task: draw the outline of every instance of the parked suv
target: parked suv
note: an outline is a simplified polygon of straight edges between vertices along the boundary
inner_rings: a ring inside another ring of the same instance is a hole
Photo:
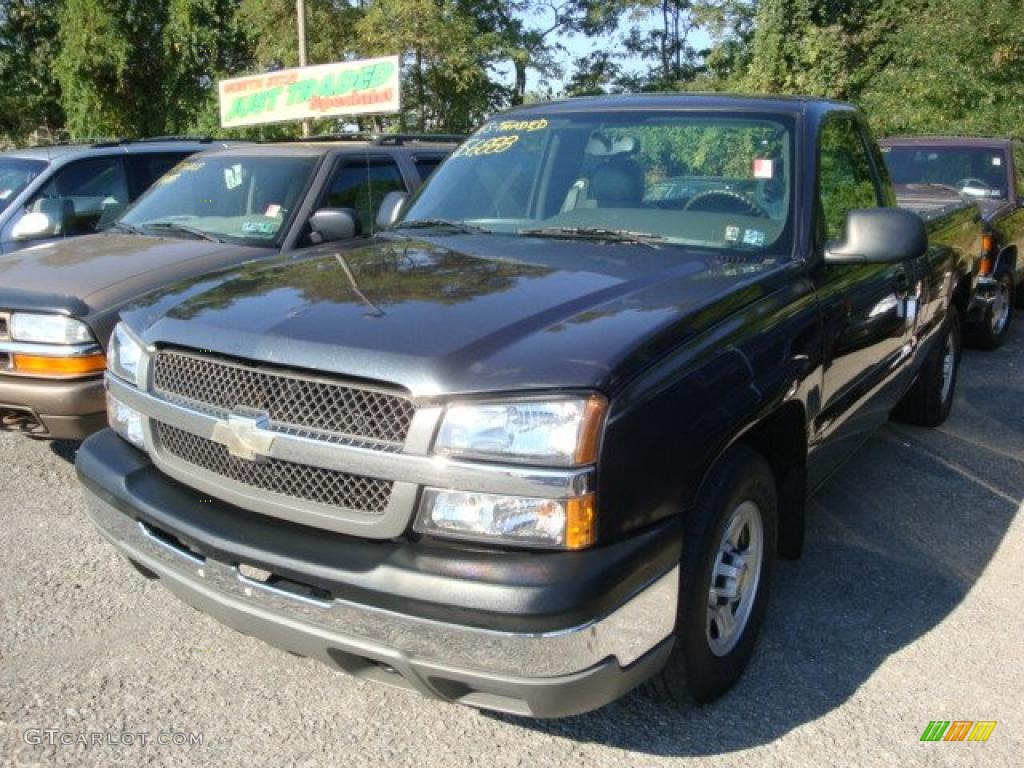
[[[148,139],[87,144],[43,146],[0,153],[0,253],[7,253],[52,240],[93,233],[110,221],[169,169],[180,161],[196,153],[229,145],[212,139]]]
[[[452,139],[393,136],[372,140],[337,140],[238,146],[187,159],[158,180],[151,189],[101,234],[43,245],[0,258],[0,427],[37,437],[81,438],[105,424],[102,372],[105,349],[119,310],[132,299],[182,279],[326,242],[338,247],[373,234],[376,210],[387,193],[412,193],[453,147]]]

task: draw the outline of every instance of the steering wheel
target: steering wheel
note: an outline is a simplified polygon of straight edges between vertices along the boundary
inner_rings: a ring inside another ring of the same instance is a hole
[[[960,191],[968,187],[977,187],[989,192],[995,190],[992,186],[982,179],[974,177],[966,177],[957,182],[956,186]]]
[[[707,210],[714,211],[718,207],[713,205],[709,206],[705,205],[697,207],[698,203],[702,203],[714,198],[724,198],[727,204],[735,207],[738,203],[741,208],[738,212],[763,218],[770,218],[769,214],[755,201],[745,195],[728,190],[716,189],[699,193],[690,199],[683,208],[683,210]]]

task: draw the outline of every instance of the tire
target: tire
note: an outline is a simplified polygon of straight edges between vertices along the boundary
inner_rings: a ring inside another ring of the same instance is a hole
[[[997,301],[986,309],[983,319],[976,323],[970,323],[966,329],[965,342],[970,346],[982,349],[995,349],[1002,345],[1007,338],[1014,312],[1014,298],[1015,294],[1012,276],[1009,272],[1004,271],[994,277],[998,284]]]
[[[961,357],[961,325],[957,308],[951,305],[939,339],[924,362],[914,383],[901,400],[891,415],[899,421],[923,427],[937,427],[945,421],[949,414],[953,404]],[[947,373],[947,363],[950,367]]]
[[[725,693],[738,679],[748,663],[763,618],[776,557],[777,521],[777,494],[772,470],[761,455],[742,444],[732,447],[713,468],[684,527],[683,559],[681,565],[681,583],[675,631],[676,641],[665,667],[645,685],[648,695],[683,706],[708,703]],[[719,596],[720,609],[732,616],[737,628],[733,634],[723,633],[721,616],[710,622],[712,584],[722,596],[732,587],[721,573],[737,562],[732,554],[719,551],[727,548],[747,554],[749,565],[737,586],[738,601]],[[734,520],[739,527],[733,546],[724,538]],[[756,519],[760,522],[760,560],[756,556]]]

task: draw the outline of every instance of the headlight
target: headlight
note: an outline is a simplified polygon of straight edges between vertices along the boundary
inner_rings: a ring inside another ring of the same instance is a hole
[[[593,494],[575,498],[560,500],[505,496],[434,489],[425,489],[414,529],[423,533],[436,533],[451,538],[563,549],[580,549],[593,544],[596,539],[594,500]]]
[[[123,403],[108,392],[106,397],[108,420],[111,428],[130,443],[140,449],[145,450],[142,416],[138,411]]]
[[[16,312],[10,316],[10,333],[12,341],[68,345],[94,342],[95,338],[88,326],[76,319],[60,315],[37,314]]]
[[[468,403],[448,406],[435,445],[435,452],[445,455],[560,466],[582,465],[594,462],[597,457],[598,443],[606,409],[607,401],[598,394],[587,397],[573,397],[493,403]]]
[[[108,365],[110,372],[136,386],[139,386],[138,375],[139,364],[143,353],[143,346],[127,330],[123,323],[118,323],[114,330],[111,339],[108,357]]]

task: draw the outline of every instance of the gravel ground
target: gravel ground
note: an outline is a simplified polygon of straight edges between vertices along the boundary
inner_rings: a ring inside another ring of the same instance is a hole
[[[144,581],[89,527],[73,472],[74,444],[45,444],[0,434],[0,563],[6,586],[0,594],[0,763],[7,765],[164,765],[523,766],[649,766],[671,764],[762,766],[1020,765],[1024,726],[1018,698],[1024,687],[1024,583],[1024,323],[1019,323],[1009,344],[996,353],[967,352],[954,415],[938,432],[888,425],[814,498],[805,559],[781,564],[758,651],[740,685],[714,705],[679,713],[633,695],[599,712],[561,721],[531,721],[481,713],[358,681],[234,633],[174,600],[159,585]],[[988,743],[919,743],[922,730],[931,719],[998,720]],[[26,744],[25,732],[33,728],[109,736],[149,733],[147,745],[55,746]],[[155,745],[160,733],[202,733],[202,746]]]

